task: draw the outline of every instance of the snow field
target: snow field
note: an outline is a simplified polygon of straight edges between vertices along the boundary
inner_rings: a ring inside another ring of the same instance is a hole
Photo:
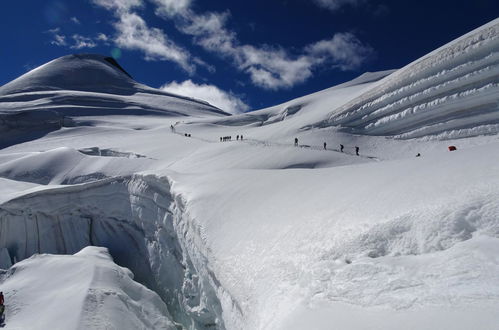
[[[219,281],[240,305],[246,318],[239,324],[228,324],[228,328],[261,329],[275,329],[281,326],[276,319],[276,312],[291,318],[293,308],[305,308],[319,296],[327,305],[340,302],[369,309],[379,306],[390,314],[411,315],[410,319],[423,319],[432,313],[428,306],[466,310],[466,306],[496,305],[498,300],[499,261],[487,251],[487,243],[497,249],[499,227],[496,216],[499,210],[497,184],[499,179],[497,172],[498,152],[485,154],[484,147],[434,158],[416,159],[316,170],[258,171],[258,181],[252,171],[235,171],[200,176],[173,187],[186,196],[189,214],[204,230],[213,268],[220,271]],[[444,328],[455,328],[460,322],[449,319]],[[487,309],[488,329],[495,315]],[[397,329],[401,324],[392,324],[389,329]],[[330,319],[334,324],[335,316],[330,314]]]

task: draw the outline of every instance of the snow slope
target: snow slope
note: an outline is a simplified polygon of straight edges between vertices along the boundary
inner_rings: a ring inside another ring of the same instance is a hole
[[[0,268],[11,268],[1,274],[0,287],[7,295],[7,328],[30,329],[39,322],[56,329],[102,328],[104,324],[122,329],[162,328],[250,330],[301,329],[497,329],[499,300],[499,145],[496,127],[497,105],[497,33],[498,19],[456,40],[400,70],[364,74],[353,81],[270,108],[230,117],[204,103],[162,93],[136,83],[119,68],[97,55],[68,56],[48,64],[0,88],[0,109],[5,127],[0,159]],[[104,306],[84,298],[103,284],[116,294],[105,295]],[[30,291],[37,292],[45,308],[35,310]],[[94,75],[108,78],[106,86],[90,85]],[[72,80],[59,85],[61,72],[73,72]],[[109,254],[118,265],[130,269],[139,284],[131,281],[129,272],[111,262]],[[41,289],[35,279],[51,282]],[[457,145],[457,151],[447,152],[448,145]],[[61,292],[48,299],[44,292]],[[220,142],[223,136],[232,136],[232,141]],[[61,319],[58,312],[74,313]],[[67,292],[75,292],[65,305]],[[360,147],[360,156],[354,154],[354,146]],[[96,279],[91,273],[104,273]],[[146,311],[136,308],[138,302]]]
[[[361,134],[382,135],[390,135],[405,139],[433,135],[443,138],[451,138],[498,133],[499,124],[499,18],[436,50],[401,69],[385,79],[372,89],[331,112],[330,117],[321,125],[341,125]]]
[[[305,318],[313,321],[316,305],[329,312],[322,326],[308,325],[314,329],[328,329],[339,322],[347,329],[366,329],[368,320],[350,323],[343,319],[344,312],[354,315],[365,312],[377,315],[376,327],[386,329],[400,329],[401,321],[415,324],[414,328],[433,329],[436,311],[441,329],[468,329],[473,325],[481,329],[495,329],[497,324],[499,269],[499,223],[497,219],[499,208],[498,143],[489,152],[487,147],[423,158],[308,171],[298,170],[260,171],[256,181],[254,171],[234,171],[203,175],[173,186],[186,198],[190,216],[206,235],[207,249],[212,255],[212,268],[222,270],[218,278],[243,309],[242,319],[231,320],[229,329],[288,329],[289,322]],[[299,317],[290,311],[300,310]]]

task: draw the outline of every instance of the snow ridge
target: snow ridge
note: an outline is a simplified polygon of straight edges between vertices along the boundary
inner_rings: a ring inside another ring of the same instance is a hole
[[[459,137],[477,135],[476,128],[488,124],[499,123],[499,29],[499,18],[492,22],[440,48],[419,60],[404,67],[383,80],[372,89],[335,110],[321,126],[340,125],[355,133],[374,135],[388,135],[405,139],[440,134],[448,131],[459,130]],[[456,137],[456,131],[451,135]]]

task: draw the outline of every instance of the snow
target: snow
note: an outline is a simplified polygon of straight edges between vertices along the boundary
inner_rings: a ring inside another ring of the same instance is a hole
[[[230,116],[204,102],[158,91],[138,83],[99,55],[74,55],[57,59],[0,88],[0,269],[0,289],[6,293],[7,329],[78,329],[82,328],[153,329],[160,328],[262,330],[273,329],[401,329],[497,329],[499,294],[499,150],[497,113],[499,73],[498,19],[397,70],[365,74],[349,82],[263,110]],[[220,142],[222,136],[232,136],[232,141]],[[448,145],[457,145],[457,151],[448,152]],[[360,147],[360,156],[355,155],[354,147]]]
[[[395,313],[400,310],[410,318],[427,318],[426,314],[418,309],[434,305],[446,308],[463,308],[482,300],[486,305],[498,301],[499,261],[494,254],[480,256],[486,248],[475,244],[458,248],[470,240],[485,241],[497,250],[499,226],[496,215],[499,211],[497,164],[499,160],[497,152],[486,153],[484,148],[439,156],[311,171],[293,170],[260,172],[257,181],[251,171],[212,174],[191,180],[187,186],[173,187],[183,192],[191,216],[206,235],[207,248],[213,255],[212,267],[224,270],[218,278],[241,305],[249,307],[248,315],[260,315],[261,319],[247,321],[231,328],[272,329],[278,328],[275,315],[267,310],[285,311],[297,307],[295,300],[320,298],[332,304],[339,302],[370,308],[381,306]],[[451,249],[459,249],[459,255],[449,256]],[[336,313],[327,319],[334,324]],[[487,317],[494,321],[494,312]],[[305,307],[311,302],[304,300]]]
[[[14,265],[9,271],[0,275],[3,279],[0,289],[5,294],[6,302],[7,329],[95,329],[99,328],[116,329],[128,328],[133,329],[175,329],[175,325],[170,320],[166,307],[157,294],[132,280],[133,275],[129,270],[116,265],[105,248],[88,247],[73,255],[35,255]]]
[[[377,135],[391,135],[401,138],[415,138],[457,129],[468,132],[465,136],[473,136],[473,131],[467,129],[484,124],[497,123],[499,119],[497,97],[499,90],[499,18],[485,25],[417,60],[384,79],[376,86],[361,96],[352,100],[333,112],[325,122],[326,125],[341,125],[348,128],[353,132]],[[426,129],[421,130],[422,123]]]

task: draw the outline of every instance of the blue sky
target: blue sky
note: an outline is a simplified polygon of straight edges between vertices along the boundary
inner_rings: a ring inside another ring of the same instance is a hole
[[[2,1],[0,13],[0,38],[3,46],[0,52],[2,66],[0,86],[33,68],[57,57],[72,53],[100,53],[116,57],[122,66],[138,81],[151,86],[206,99],[232,111],[263,108],[323,89],[351,79],[364,72],[399,68],[440,46],[499,16],[499,3],[495,0],[291,0],[241,1],[219,0],[215,1],[197,0],[50,0],[44,1]]]

